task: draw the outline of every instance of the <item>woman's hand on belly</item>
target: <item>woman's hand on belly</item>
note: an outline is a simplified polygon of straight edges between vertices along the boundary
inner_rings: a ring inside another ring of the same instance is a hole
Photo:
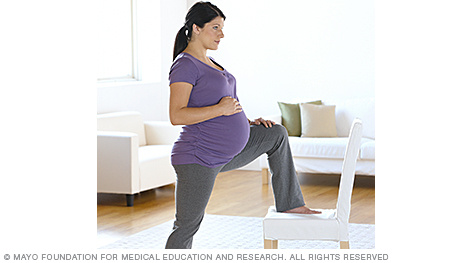
[[[230,96],[225,96],[227,97],[223,97],[217,105],[222,115],[227,116],[233,115],[237,113],[242,112],[242,107],[238,101]]]

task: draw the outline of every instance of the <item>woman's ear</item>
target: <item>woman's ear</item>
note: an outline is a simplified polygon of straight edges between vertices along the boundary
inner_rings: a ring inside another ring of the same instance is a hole
[[[198,35],[200,33],[201,29],[201,28],[194,23],[192,26],[192,33],[194,33]]]

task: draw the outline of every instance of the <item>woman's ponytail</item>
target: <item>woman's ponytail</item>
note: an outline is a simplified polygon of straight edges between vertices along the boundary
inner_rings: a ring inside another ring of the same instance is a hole
[[[193,24],[203,28],[205,24],[209,22],[215,18],[219,16],[226,20],[226,18],[222,11],[217,7],[209,2],[197,2],[190,8],[186,16],[185,24],[178,32],[174,43],[173,60],[182,52],[186,49],[190,40],[192,34],[192,30]]]
[[[189,39],[189,38],[187,35],[189,31],[186,26],[183,26],[178,32],[175,39],[173,55],[173,60],[184,50],[185,50],[188,45]]]

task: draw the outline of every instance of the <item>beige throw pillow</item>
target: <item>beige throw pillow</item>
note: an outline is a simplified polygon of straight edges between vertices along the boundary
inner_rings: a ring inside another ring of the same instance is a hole
[[[300,108],[298,103],[290,103],[278,102],[279,107],[281,111],[282,119],[282,125],[287,129],[289,137],[290,136],[301,136],[301,123]],[[316,100],[318,101],[304,102],[308,104],[313,104],[320,105],[322,104],[321,100]]]
[[[300,103],[301,118],[301,122],[302,130],[301,137],[336,137],[337,135],[335,115],[335,105],[319,105]]]

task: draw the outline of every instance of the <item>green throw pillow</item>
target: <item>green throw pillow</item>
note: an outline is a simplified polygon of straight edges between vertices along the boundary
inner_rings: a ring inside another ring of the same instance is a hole
[[[289,136],[301,136],[301,117],[299,103],[290,103],[278,102],[281,111],[282,119],[282,124],[287,130]],[[316,101],[306,102],[306,104],[322,105],[321,99]]]

